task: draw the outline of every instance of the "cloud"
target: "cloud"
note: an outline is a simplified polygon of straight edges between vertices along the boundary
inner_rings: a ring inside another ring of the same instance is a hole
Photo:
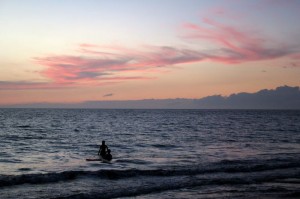
[[[183,26],[186,32],[183,38],[197,42],[209,41],[216,46],[214,50],[212,49],[210,54],[207,54],[207,58],[213,61],[228,63],[238,63],[251,61],[255,61],[279,58],[284,56],[291,55],[295,52],[293,49],[278,42],[273,41],[269,38],[265,37],[261,34],[248,30],[241,30],[241,28],[228,25],[220,23],[212,19],[208,18],[203,18],[203,24],[185,23]]]
[[[300,53],[298,51],[298,54],[294,54],[290,57],[296,60],[300,60]]]
[[[219,95],[210,96],[198,99],[188,99],[182,98],[178,99],[154,99],[132,100],[122,100],[112,101],[108,100],[102,101],[87,101],[80,103],[65,104],[49,103],[42,103],[22,104],[5,106],[7,107],[38,108],[96,108],[120,108],[124,109],[128,108],[147,109],[248,109],[285,109],[283,110],[289,109],[300,110],[300,92],[299,87],[282,86],[272,90],[265,89],[254,93],[247,93],[243,92],[231,95],[226,97]],[[109,97],[111,94],[107,94]]]
[[[113,93],[111,93],[103,95],[103,97],[110,97],[114,95]]]
[[[85,47],[89,48],[98,47],[98,45],[91,44],[87,43],[83,43],[79,44],[80,47],[85,48]]]
[[[140,50],[129,49],[121,47],[105,47],[101,50],[101,46],[95,45],[81,44],[80,47],[82,53],[81,56],[63,55],[40,57],[34,58],[35,62],[46,67],[41,73],[43,76],[49,79],[54,83],[64,85],[72,84],[73,85],[96,85],[99,83],[106,83],[118,81],[118,82],[123,81],[141,79],[150,79],[155,77],[148,75],[150,74],[156,74],[164,71],[165,68],[179,64],[184,64],[194,62],[198,62],[206,58],[202,52],[188,49],[180,49],[168,46],[149,46],[151,45],[141,47]],[[103,53],[104,50],[108,51]]]
[[[32,89],[53,89],[60,88],[63,86],[60,84],[58,84],[46,82],[40,82],[22,81],[0,81],[0,90],[15,90]],[[70,85],[64,85],[65,87],[68,86],[70,87],[72,85],[68,84]]]
[[[126,81],[154,79],[160,73],[164,73],[180,65],[208,61],[229,64],[234,64],[246,62],[274,59],[287,56],[294,60],[291,65],[295,67],[299,66],[300,53],[299,46],[293,47],[272,40],[269,36],[265,36],[258,31],[255,31],[248,27],[247,29],[232,25],[227,24],[214,19],[214,15],[223,19],[227,17],[237,19],[237,15],[232,14],[227,10],[223,8],[219,8],[211,11],[206,15],[209,17],[203,17],[201,22],[197,23],[186,23],[182,25],[183,29],[183,36],[181,37],[186,43],[186,47],[143,45],[137,49],[114,45],[113,46],[85,43],[78,44],[78,48],[71,54],[63,54],[44,56],[40,56],[33,58],[34,62],[46,68],[39,73],[49,81],[41,83],[29,82],[4,82],[0,83],[0,88],[5,89],[29,89],[42,88],[46,89],[71,87],[90,86],[97,86],[118,83]],[[204,41],[207,42],[206,49],[201,48]]]
[[[140,80],[153,79],[158,73],[162,73],[173,68],[178,65],[207,61],[226,63],[228,64],[273,59],[289,55],[294,55],[293,59],[297,60],[300,57],[288,48],[282,48],[268,47],[266,40],[259,37],[242,31],[234,27],[223,25],[215,21],[209,19],[205,19],[206,27],[194,24],[184,24],[187,34],[184,38],[196,42],[204,40],[214,43],[217,47],[211,49],[201,50],[192,49],[188,47],[182,48],[178,48],[171,46],[159,46],[145,45],[140,47],[139,50],[118,46],[102,46],[91,44],[79,44],[80,56],[70,55],[62,55],[39,57],[34,58],[35,62],[46,68],[39,74],[49,79],[49,88],[77,86],[96,86],[122,82],[131,80]],[[23,88],[30,88],[41,87],[48,88],[39,84],[29,84],[25,83]],[[8,88],[16,86],[12,83]]]
[[[197,100],[198,108],[214,108],[221,109],[219,108],[228,109],[300,109],[300,92],[299,87],[282,86],[277,88],[274,90],[266,90],[268,89],[261,90],[255,93],[244,93],[246,92],[241,93],[233,94],[227,97],[219,96],[211,96],[207,97]]]
[[[125,69],[124,67],[130,60],[126,59],[114,58],[116,59],[98,58],[85,57],[73,56],[62,55],[60,56],[45,57],[39,58],[35,58],[36,62],[47,67],[43,72],[42,70],[42,75],[43,75],[57,83],[73,83],[87,81],[92,81],[101,79],[103,77],[111,76],[111,72]]]

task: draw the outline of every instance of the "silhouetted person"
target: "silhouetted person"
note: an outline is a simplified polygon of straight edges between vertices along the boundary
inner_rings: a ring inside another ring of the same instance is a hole
[[[111,150],[109,149],[108,148],[107,153],[105,156],[105,159],[109,161],[112,160],[112,155],[110,154]]]
[[[105,145],[105,141],[102,141],[102,146],[101,144],[98,152],[98,155],[102,155],[100,156],[105,157],[106,153],[106,152],[108,149],[107,145]]]

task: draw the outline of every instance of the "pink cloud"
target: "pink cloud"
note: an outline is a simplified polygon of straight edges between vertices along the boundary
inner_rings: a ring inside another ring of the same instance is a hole
[[[170,69],[176,65],[208,61],[225,63],[229,64],[272,59],[289,56],[295,53],[295,50],[274,41],[257,31],[252,30],[248,27],[247,29],[227,24],[213,19],[217,18],[238,20],[241,13],[238,14],[232,13],[226,8],[220,7],[209,10],[206,17],[202,18],[202,23],[187,23],[183,25],[184,33],[184,39],[195,43],[204,41],[213,44],[210,49],[205,50],[201,49],[190,48],[188,44],[186,48],[179,48],[171,46],[161,46],[145,45],[135,49],[124,46],[114,45],[106,46],[95,44],[83,43],[79,44],[77,52],[79,52],[81,56],[67,55],[62,55],[41,57],[35,58],[35,62],[46,67],[41,74],[56,84],[64,86],[69,85],[75,85],[79,86],[86,85],[95,85],[145,79],[154,78],[156,74],[165,72],[166,68]]]
[[[65,82],[73,83],[73,82],[93,80],[97,78],[101,78],[101,76],[108,76],[111,72],[123,69],[123,68],[129,60],[125,59],[118,59],[95,58],[85,57],[71,56],[62,55],[58,56],[47,57],[39,58],[35,58],[38,63],[47,67],[41,74],[53,80],[58,83],[67,83]]]
[[[96,47],[94,48],[98,47],[98,45],[86,43],[82,43],[78,45],[83,48],[93,48]]]
[[[245,17],[244,13],[238,12],[236,9],[233,13],[230,9],[223,6],[219,6],[217,7],[213,7],[203,12],[205,13],[201,13],[202,15],[200,16],[206,16],[208,18],[218,18],[234,20],[239,20],[244,17]]]
[[[211,61],[219,61],[227,63],[238,63],[252,61],[264,60],[277,58],[292,54],[293,53],[290,49],[283,45],[275,42],[270,39],[267,39],[258,33],[254,33],[253,31],[242,31],[240,28],[228,25],[223,24],[211,19],[207,18],[203,18],[203,25],[187,23],[183,26],[186,31],[184,38],[197,42],[205,41],[209,41],[213,44],[217,46],[215,51],[211,52],[219,52],[219,55],[215,55],[212,53],[209,55]]]
[[[167,66],[172,66],[177,64],[181,64],[194,62],[198,62],[204,59],[204,55],[200,52],[187,49],[179,49],[171,47],[161,46],[144,46],[140,51],[123,47],[112,47],[110,48],[106,46],[104,50],[100,48],[94,49],[97,45],[87,45],[85,44],[83,48],[80,44],[80,48],[83,56],[60,55],[56,56],[42,57],[35,58],[35,62],[46,67],[46,69],[40,73],[56,84],[67,85],[96,85],[105,82],[118,82],[131,80],[155,78],[148,75],[162,72],[161,73],[165,72],[164,68]],[[130,73],[141,74],[137,76],[132,76]],[[101,53],[105,50],[110,51],[108,52]],[[91,47],[95,50],[90,51]]]
[[[184,35],[184,41],[191,41],[201,46],[203,41],[208,42],[212,44],[210,49],[199,49],[191,48],[188,42],[186,47],[180,48],[169,46],[162,46],[144,45],[137,49],[114,45],[108,46],[103,46],[95,44],[83,43],[78,45],[77,53],[81,56],[60,54],[60,55],[38,57],[34,58],[34,62],[46,67],[40,74],[50,81],[43,83],[19,82],[0,82],[0,89],[32,89],[39,88],[44,89],[72,87],[105,85],[127,81],[144,80],[154,78],[159,73],[164,73],[178,65],[208,61],[225,63],[229,64],[272,59],[289,56],[295,59],[299,59],[299,49],[293,49],[274,41],[258,32],[251,31],[242,29],[239,27],[228,25],[206,17],[199,24],[191,23],[186,23],[183,25]],[[228,11],[221,8],[214,11],[215,15],[228,15]]]
[[[260,38],[255,35],[250,35],[234,27],[224,25],[209,19],[203,19],[208,27],[192,24],[185,24],[185,27],[188,32],[186,38],[197,42],[203,40],[209,41],[220,47],[207,50],[194,50],[186,48],[181,49],[169,46],[156,46],[146,45],[137,50],[119,46],[102,46],[90,44],[79,45],[81,56],[67,55],[63,55],[40,57],[34,58],[35,62],[46,67],[40,74],[50,80],[50,84],[30,84],[24,83],[24,87],[19,84],[11,84],[10,87],[29,89],[38,88],[47,88],[70,87],[104,85],[128,81],[154,79],[156,74],[166,72],[166,68],[170,69],[176,65],[206,61],[220,62],[225,63],[237,63],[277,58],[292,54],[289,50],[278,48],[268,48],[265,44],[266,40]],[[299,56],[294,55],[296,59]]]
[[[296,54],[293,54],[291,57],[291,58],[299,60],[298,59],[300,60],[300,53]]]

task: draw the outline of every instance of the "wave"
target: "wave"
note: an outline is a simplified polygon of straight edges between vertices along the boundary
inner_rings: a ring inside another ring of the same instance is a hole
[[[11,175],[0,175],[0,187],[11,186],[23,184],[27,183],[30,184],[38,184],[53,183],[61,181],[68,181],[73,180],[79,177],[97,177],[105,179],[112,179],[116,180],[120,179],[136,177],[163,177],[186,176],[193,176],[203,174],[208,174],[227,173],[231,174],[255,172],[268,171],[284,169],[288,169],[292,170],[296,168],[300,168],[299,159],[285,159],[284,161],[281,159],[268,159],[270,160],[261,161],[258,163],[253,160],[235,160],[233,161],[229,160],[225,160],[212,164],[206,164],[190,166],[180,167],[176,167],[164,169],[145,170],[137,169],[126,169],[122,170],[114,169],[103,169],[96,171],[88,171],[80,170],[57,172],[43,173],[33,174]],[[30,167],[25,169],[30,170]]]
[[[70,192],[53,198],[62,198],[66,199],[81,198],[89,199],[96,198],[110,198],[131,197],[173,190],[188,189],[197,189],[201,186],[211,187],[222,186],[232,186],[234,187],[242,185],[246,185],[247,188],[250,185],[259,185],[270,182],[279,181],[283,179],[300,178],[300,169],[298,169],[275,171],[268,171],[248,173],[222,173],[199,175],[179,176],[175,176],[153,177],[152,175],[149,177],[136,178],[129,180],[128,179],[117,189],[100,189],[96,188],[76,194]],[[280,189],[272,187],[266,190],[257,187],[256,193],[260,195],[266,192],[271,193],[278,197],[280,193],[282,197],[289,196],[297,196],[297,189],[288,189],[282,188]],[[244,193],[247,191],[253,193],[253,189],[251,190],[243,189]]]
[[[18,125],[15,127],[20,128],[27,129],[32,127],[29,125]]]
[[[90,199],[99,198],[106,199],[111,198],[130,197],[139,196],[141,195],[154,193],[171,190],[177,190],[182,188],[191,187],[196,187],[201,185],[201,181],[192,180],[184,179],[186,180],[170,181],[164,181],[156,182],[149,180],[151,181],[150,186],[148,183],[146,186],[142,184],[136,185],[126,185],[123,187],[118,187],[118,189],[110,190],[95,190],[87,192],[75,194],[72,194],[64,196],[52,197],[52,199]]]

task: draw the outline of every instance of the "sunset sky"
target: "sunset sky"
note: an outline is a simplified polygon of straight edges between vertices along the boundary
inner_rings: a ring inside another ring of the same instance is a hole
[[[129,0],[0,0],[0,105],[24,103],[47,102],[71,103],[89,100],[121,100],[183,98],[199,98],[215,94],[226,95],[241,92],[255,92],[262,89],[273,89],[281,85],[300,86],[300,0],[294,0]]]

